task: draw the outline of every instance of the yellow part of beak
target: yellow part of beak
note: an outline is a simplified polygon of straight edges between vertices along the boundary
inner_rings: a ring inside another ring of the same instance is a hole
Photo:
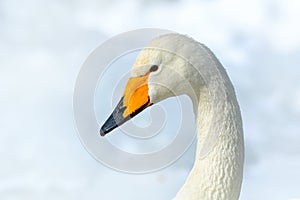
[[[146,75],[138,77],[131,78],[129,79],[122,97],[113,112],[103,125],[100,130],[100,135],[103,136],[110,132],[117,127],[129,120],[133,117],[152,104],[150,102],[150,98],[148,94],[148,84],[149,72]]]
[[[147,73],[146,75],[138,77],[130,78],[127,83],[125,90],[123,94],[123,104],[126,108],[123,113],[123,117],[125,118],[129,116],[130,115],[132,115],[140,109],[143,108],[143,109],[151,105],[150,100],[148,93],[148,82],[149,74],[151,73]]]

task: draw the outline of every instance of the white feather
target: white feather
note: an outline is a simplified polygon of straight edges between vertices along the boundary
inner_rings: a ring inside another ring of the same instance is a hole
[[[197,150],[195,163],[185,183],[176,196],[174,200],[237,200],[239,197],[243,174],[244,152],[244,146],[241,114],[234,90],[230,80],[225,70],[215,56],[208,48],[189,37],[178,34],[168,34],[159,37],[150,42],[148,46],[139,55],[132,70],[132,75],[142,75],[154,64],[159,66],[159,70],[150,74],[149,81],[149,94],[151,103],[155,103],[172,96],[187,94],[192,100],[194,107],[198,132],[197,137]]]

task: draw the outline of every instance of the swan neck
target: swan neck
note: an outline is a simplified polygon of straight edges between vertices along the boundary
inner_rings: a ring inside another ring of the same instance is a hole
[[[241,116],[239,107],[233,87],[224,69],[214,56],[206,52],[204,56],[209,57],[204,65],[198,66],[202,72],[201,76],[191,81],[196,95],[190,96],[193,102],[197,128],[197,144],[195,162],[193,167],[185,183],[175,198],[177,200],[189,199],[190,200],[212,200],[216,199],[231,200],[237,200],[239,197],[243,174],[244,152],[244,146],[242,124]]]

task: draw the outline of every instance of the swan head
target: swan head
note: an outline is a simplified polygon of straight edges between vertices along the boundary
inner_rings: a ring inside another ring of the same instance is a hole
[[[192,89],[191,80],[195,74],[191,68],[189,62],[185,58],[180,55],[179,48],[181,51],[184,47],[178,42],[174,42],[173,34],[165,36],[162,36],[151,41],[138,55],[131,69],[131,74],[124,91],[121,99],[111,115],[100,129],[100,135],[103,136],[132,118],[148,107],[170,97],[186,94],[190,96]]]

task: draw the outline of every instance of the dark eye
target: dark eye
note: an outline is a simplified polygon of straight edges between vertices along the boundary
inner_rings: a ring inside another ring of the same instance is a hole
[[[158,66],[156,65],[152,65],[150,69],[150,72],[153,72],[158,70]]]

